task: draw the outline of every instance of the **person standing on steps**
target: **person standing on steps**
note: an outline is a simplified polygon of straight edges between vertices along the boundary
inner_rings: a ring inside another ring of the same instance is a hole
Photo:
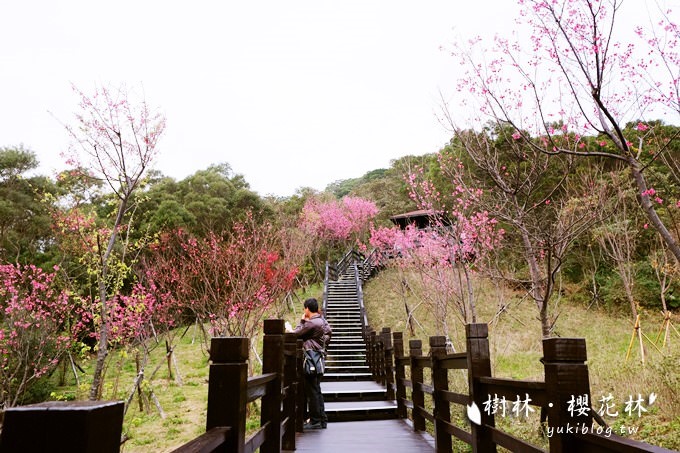
[[[333,331],[327,321],[323,318],[319,312],[318,300],[314,298],[310,298],[304,301],[304,314],[298,325],[294,331],[299,339],[303,339],[303,349],[318,351],[325,355],[325,348],[330,340]],[[323,397],[320,386],[321,375],[317,374],[315,375],[305,375],[305,390],[308,408],[309,418],[309,422],[304,425],[304,428],[311,429],[325,429],[327,426],[327,419]]]

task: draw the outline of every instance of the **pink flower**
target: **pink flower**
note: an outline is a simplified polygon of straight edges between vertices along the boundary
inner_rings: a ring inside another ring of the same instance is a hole
[[[640,131],[647,131],[649,128],[650,127],[646,125],[641,122],[639,122],[636,127],[637,130]]]
[[[512,135],[512,138],[516,140],[519,140],[521,137],[522,136],[520,132],[519,131],[515,131]]]

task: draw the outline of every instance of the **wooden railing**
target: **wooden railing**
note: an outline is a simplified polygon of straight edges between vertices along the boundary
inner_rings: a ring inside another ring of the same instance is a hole
[[[364,259],[361,264],[361,275],[362,281],[368,280],[378,269],[384,265],[385,258],[382,253],[377,249],[373,249]]]
[[[294,334],[285,334],[284,320],[264,320],[264,334],[262,375],[248,377],[249,339],[242,337],[231,337],[215,338],[211,339],[207,420],[205,434],[175,450],[176,453],[203,452],[219,451],[241,453],[254,452],[259,448],[261,453],[271,453],[295,449],[295,431],[302,431],[304,400],[303,381],[300,377],[302,364],[301,343]],[[246,438],[246,405],[261,398],[261,413],[260,428]]]
[[[336,264],[326,262],[326,281],[330,280],[337,281],[340,276],[354,263],[358,262],[362,263],[366,258],[361,253],[354,249],[349,249]]]
[[[472,452],[496,452],[497,445],[516,452],[540,452],[545,451],[495,427],[494,413],[489,408],[489,401],[503,398],[510,404],[519,399],[547,413],[550,452],[672,452],[670,450],[621,437],[613,433],[599,434],[592,429],[576,429],[576,433],[565,430],[566,426],[593,427],[593,410],[573,411],[573,398],[584,397],[582,401],[591,401],[585,340],[578,338],[553,338],[543,340],[544,382],[492,378],[487,324],[468,324],[466,328],[466,353],[447,353],[445,336],[429,337],[430,353],[424,355],[421,339],[410,340],[408,355],[405,350],[402,332],[391,333],[387,327],[378,333],[368,326],[366,336],[369,367],[376,381],[385,385],[389,393],[396,399],[398,418],[411,418],[414,431],[425,431],[427,420],[433,424],[436,452],[451,452],[453,436],[472,446]],[[470,423],[470,431],[451,423],[451,404],[472,405],[473,401],[480,412],[481,424]],[[467,369],[468,394],[461,394],[449,390],[448,370]],[[425,403],[425,395],[430,396],[432,411],[428,410]],[[425,380],[426,369],[431,375]]]
[[[363,286],[362,281],[360,275],[359,268],[356,262],[353,264],[354,276],[354,280],[357,290],[357,300],[359,304],[360,312],[360,319],[361,323],[362,335],[365,336],[366,334],[366,329],[368,326],[367,314],[366,309],[364,304],[363,291]]]
[[[303,425],[304,395],[302,372],[302,341],[297,339],[295,334],[285,333],[284,320],[265,320],[262,375],[248,377],[249,339],[242,337],[221,337],[211,339],[207,417],[205,433],[175,450],[176,453],[213,452],[246,453],[251,452],[272,453],[295,449],[295,432],[302,432]],[[20,451],[24,452],[51,451],[56,443],[62,442],[69,447],[61,450],[76,453],[119,452],[123,415],[123,402],[53,402],[8,409],[0,438],[0,452]],[[259,399],[261,403],[260,428],[246,436],[246,422],[247,404]],[[36,429],[40,430],[41,436],[35,436]]]

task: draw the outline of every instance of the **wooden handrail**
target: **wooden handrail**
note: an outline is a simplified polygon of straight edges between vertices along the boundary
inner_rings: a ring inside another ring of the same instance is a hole
[[[548,404],[546,393],[545,382],[529,381],[524,381],[487,377],[480,377],[479,381],[483,386],[485,393],[489,395],[495,395],[499,398],[505,397],[507,401],[512,401],[519,395],[527,394],[531,405],[543,407]]]
[[[355,282],[357,290],[357,296],[360,309],[360,316],[362,333],[365,339],[366,337],[366,327],[368,326],[368,322],[366,309],[364,303],[363,290],[363,286],[361,281],[359,277],[358,269],[356,263],[354,263],[354,274]]]
[[[247,395],[246,400],[248,403],[252,402],[261,398],[267,394],[268,387],[271,382],[275,380],[279,376],[275,373],[270,373],[261,375],[248,378],[247,385]]]
[[[329,270],[330,266],[328,261],[326,261],[325,266],[325,271],[323,288],[322,305],[322,315],[325,316],[327,315],[328,296]]]
[[[610,434],[600,435],[597,428],[586,433],[571,433],[556,429],[568,423],[592,427],[592,419],[584,421],[571,418],[567,409],[568,395],[590,395],[587,372],[585,343],[584,339],[558,338],[544,340],[544,354],[545,382],[493,378],[491,372],[488,339],[488,328],[486,324],[466,325],[466,353],[445,354],[445,337],[430,337],[430,354],[424,354],[421,340],[409,340],[409,353],[405,353],[403,334],[397,331],[392,334],[394,357],[394,384],[398,418],[412,418],[414,431],[424,431],[426,420],[435,425],[435,444],[437,452],[451,451],[451,438],[455,437],[471,445],[473,452],[496,452],[497,445],[513,451],[526,452],[540,452],[545,451],[495,427],[493,411],[485,411],[485,405],[491,398],[506,399],[511,405],[517,397],[528,398],[527,403],[548,411],[548,426],[553,429],[550,439],[550,451],[565,452],[571,451],[632,452],[672,452],[670,450]],[[450,404],[469,405],[474,401],[481,413],[481,424],[470,423],[470,432],[450,422]],[[450,369],[468,369],[469,395],[449,391],[446,371]],[[369,325],[367,346],[371,349],[380,350],[382,340]],[[434,409],[430,413],[426,408],[425,395],[431,398]],[[426,369],[431,373],[431,384],[425,381]],[[406,379],[406,368],[410,368],[410,379]],[[376,371],[373,376],[380,376],[382,371]]]
[[[172,453],[211,453],[224,445],[227,441],[228,436],[231,431],[231,427],[216,427],[207,431],[203,434],[173,451]]]
[[[241,453],[256,451],[258,447],[262,453],[280,452],[283,448],[295,450],[294,432],[302,423],[302,411],[299,400],[301,366],[297,363],[301,354],[301,343],[294,334],[284,334],[284,320],[265,320],[263,346],[263,374],[247,377],[247,363],[250,348],[248,339],[241,337],[213,338],[211,344],[211,359],[209,385],[207,433],[176,449],[177,453],[220,450]],[[246,404],[261,399],[261,414],[260,427],[246,439],[245,432]],[[196,446],[208,442],[213,450],[195,450]],[[230,435],[217,436],[215,429],[226,430]]]
[[[285,333],[284,320],[264,320],[264,333],[261,375],[248,377],[249,339],[244,337],[221,337],[211,339],[206,432],[174,450],[178,453],[225,451],[237,453],[253,452],[259,448],[261,453],[279,453],[282,449],[295,450],[295,430],[302,431],[304,402],[302,383],[302,343],[295,334]],[[0,451],[50,451],[50,443],[56,438],[68,434],[69,452],[119,452],[123,415],[123,402],[99,402],[75,401],[71,402],[51,402],[10,409],[5,412],[5,422],[0,437]],[[261,402],[260,427],[246,439],[246,405],[259,398]],[[44,434],[40,436],[30,435],[35,429],[38,425]]]

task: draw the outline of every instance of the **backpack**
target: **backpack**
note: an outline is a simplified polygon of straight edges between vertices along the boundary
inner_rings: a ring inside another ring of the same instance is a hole
[[[322,351],[312,350],[304,350],[304,358],[303,367],[305,375],[313,376],[317,375],[322,376],[325,370],[325,360],[324,355]]]

